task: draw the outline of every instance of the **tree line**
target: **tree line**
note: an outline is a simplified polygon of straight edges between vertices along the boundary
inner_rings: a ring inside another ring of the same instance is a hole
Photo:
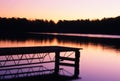
[[[99,19],[93,20],[85,19],[87,20],[60,20],[56,23],[52,20],[49,21],[47,20],[38,19],[34,20],[29,20],[25,18],[4,18],[0,17],[0,33],[18,33],[35,32],[41,32],[62,33],[76,33],[93,34],[115,34],[120,35],[120,16],[113,18],[104,18],[100,20]]]

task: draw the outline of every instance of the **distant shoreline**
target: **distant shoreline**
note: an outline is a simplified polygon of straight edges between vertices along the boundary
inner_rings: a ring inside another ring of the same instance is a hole
[[[29,32],[25,33],[8,33],[0,34],[0,39],[8,39],[19,40],[20,38],[20,40],[24,39],[22,40],[26,39],[24,40],[29,39],[39,39],[48,38],[51,37],[49,38],[58,37],[65,37],[80,38],[91,38],[106,39],[120,39],[120,35],[116,35],[102,34],[86,34],[72,33],[46,33],[32,32]]]
[[[105,18],[101,20],[88,20],[90,19],[84,20],[75,20],[71,21],[63,20],[59,20],[58,23],[53,22],[55,21],[49,20],[51,21],[39,20],[28,20],[25,18],[1,18],[0,16],[0,34],[5,35],[5,36],[8,35],[8,36],[11,35],[16,35],[18,36],[23,35],[27,35],[29,31],[30,32],[49,33],[63,33],[70,34],[68,33],[75,34],[95,34],[112,35],[120,35],[120,16],[113,18]]]
[[[43,35],[48,35],[61,36],[69,36],[80,37],[84,37],[97,38],[109,38],[120,39],[120,35],[113,35],[99,34],[80,34],[76,33],[78,34],[72,33],[40,33],[34,32],[30,32],[30,34],[33,34],[40,35],[38,34]]]

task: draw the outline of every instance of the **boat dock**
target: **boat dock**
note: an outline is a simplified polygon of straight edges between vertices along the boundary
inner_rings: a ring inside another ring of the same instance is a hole
[[[65,66],[74,68],[74,72],[72,76],[72,77],[77,78],[78,78],[79,74],[79,70],[80,54],[80,50],[82,50],[82,48],[63,47],[61,47],[63,46],[37,46],[33,47],[16,47],[0,48],[0,80],[8,80],[16,78],[20,78],[32,76],[35,76],[49,74],[56,74],[54,75],[59,76],[60,74],[60,70],[62,70],[64,69],[59,67],[61,66]],[[53,63],[54,65],[52,69],[48,69],[47,67],[44,67],[44,64],[50,64],[48,63]],[[65,61],[67,62],[64,62]]]

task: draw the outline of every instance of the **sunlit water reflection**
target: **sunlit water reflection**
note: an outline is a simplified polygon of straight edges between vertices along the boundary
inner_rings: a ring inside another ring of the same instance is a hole
[[[69,40],[69,41],[64,39],[64,40],[54,37],[51,39],[45,39],[41,40],[31,39],[22,41],[16,40],[0,40],[0,47],[16,47],[38,46],[67,46],[72,47],[83,48],[83,50],[81,50],[80,65],[80,74],[79,76],[83,79],[78,79],[75,81],[120,81],[120,49],[119,47],[115,48],[116,47],[112,41],[113,44],[112,45],[100,43],[98,41],[97,43],[91,42],[86,41],[88,42],[75,41]]]

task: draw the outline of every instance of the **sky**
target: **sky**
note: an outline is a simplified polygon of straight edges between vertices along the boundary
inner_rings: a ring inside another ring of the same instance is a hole
[[[22,18],[24,17],[28,19],[37,19],[52,20],[56,21],[61,20],[69,20],[86,19],[100,19],[106,17],[106,18],[111,17],[113,17],[120,16],[120,0],[0,0],[0,17],[18,17]]]

